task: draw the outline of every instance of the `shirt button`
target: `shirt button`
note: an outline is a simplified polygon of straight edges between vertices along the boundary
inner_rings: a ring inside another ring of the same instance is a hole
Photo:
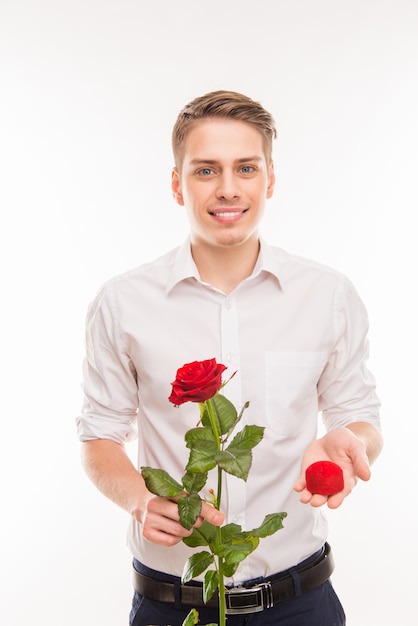
[[[231,354],[227,354],[226,359],[229,363],[232,359],[232,355]]]
[[[231,308],[231,303],[230,301],[226,301],[225,306],[229,311]]]

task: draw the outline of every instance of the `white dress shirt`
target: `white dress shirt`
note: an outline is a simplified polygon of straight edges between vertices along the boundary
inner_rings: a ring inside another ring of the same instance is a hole
[[[198,405],[188,402],[176,409],[168,400],[177,369],[188,362],[213,358],[227,366],[223,379],[238,372],[222,391],[239,410],[248,399],[250,404],[236,430],[240,431],[245,423],[265,426],[264,439],[253,449],[253,462],[247,482],[225,473],[221,507],[228,523],[234,522],[249,530],[260,525],[266,514],[287,511],[283,529],[260,541],[260,545],[240,566],[232,582],[238,584],[245,580],[278,572],[296,564],[320,548],[327,537],[327,525],[323,510],[301,503],[292,486],[299,475],[302,456],[309,443],[316,438],[320,411],[327,430],[366,420],[379,428],[379,406],[374,379],[366,367],[368,322],[364,307],[351,283],[341,274],[320,264],[291,255],[262,241],[258,260],[253,273],[228,295],[200,280],[187,242],[155,261],[113,278],[103,286],[88,310],[84,384],[85,400],[82,413],[77,420],[79,436],[82,441],[103,438],[122,443],[138,437],[138,465],[164,469],[177,480],[181,480],[188,457],[183,434],[198,423]],[[128,543],[133,555],[148,567],[180,576],[191,550],[182,543],[169,548],[153,544],[142,538],[140,525],[132,518],[128,535]],[[207,487],[216,488],[216,470],[210,473]]]

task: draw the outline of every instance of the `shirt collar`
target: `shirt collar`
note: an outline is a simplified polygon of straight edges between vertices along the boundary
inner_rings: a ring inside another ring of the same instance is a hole
[[[191,253],[191,249],[190,238],[187,238],[175,251],[170,273],[168,277],[166,290],[168,294],[175,285],[189,278],[193,278],[200,280],[199,274]]]
[[[284,252],[280,249],[269,245],[261,236],[260,241],[260,252],[252,276],[256,276],[262,272],[266,272],[272,275],[278,282],[281,287],[283,287],[284,269]]]
[[[168,277],[166,289],[168,293],[179,283],[186,279],[193,278],[200,281],[199,273],[191,253],[191,249],[190,238],[188,238],[175,251],[170,273]],[[283,251],[278,248],[274,248],[267,243],[263,238],[260,238],[260,250],[258,258],[252,274],[248,280],[257,276],[262,272],[266,272],[272,275],[278,282],[281,287],[283,286],[283,264],[284,260],[282,256]]]

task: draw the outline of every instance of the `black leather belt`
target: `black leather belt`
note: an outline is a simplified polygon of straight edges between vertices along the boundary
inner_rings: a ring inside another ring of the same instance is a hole
[[[263,579],[259,582],[252,581],[251,586],[232,587],[226,590],[226,614],[258,612],[271,607],[279,602],[293,598],[296,594],[293,575],[288,571],[282,575],[278,574],[268,579]],[[140,573],[134,569],[134,588],[141,595],[152,600],[168,603],[174,603],[179,600],[182,605],[196,608],[204,606],[218,608],[218,603],[217,593],[205,604],[203,600],[202,585],[193,584],[191,583],[184,585],[160,581]],[[292,573],[297,573],[302,593],[312,590],[325,582],[331,575],[334,569],[334,562],[330,546],[326,543],[320,555],[307,564],[292,568]]]

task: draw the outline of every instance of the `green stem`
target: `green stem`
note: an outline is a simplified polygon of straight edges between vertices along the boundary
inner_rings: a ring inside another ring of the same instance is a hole
[[[224,582],[223,561],[223,557],[218,557],[218,581],[219,603],[219,626],[226,626],[226,612],[225,589]],[[222,540],[220,527],[218,529],[218,541]]]
[[[220,507],[221,500],[222,494],[222,470],[218,465],[218,474],[217,493],[217,507],[216,507],[219,511]]]
[[[218,450],[221,450],[220,434],[218,428],[214,412],[212,399],[210,399],[205,401],[206,406],[208,410],[209,419],[210,421],[212,430],[215,438],[216,444]]]
[[[219,626],[226,626],[226,609],[223,564],[223,557],[218,557],[218,581],[219,603]],[[205,402],[207,407],[212,430],[216,441],[217,449],[221,451],[221,444],[220,437],[214,413],[211,399]],[[222,491],[222,470],[218,465],[218,475],[216,501],[216,508],[220,510]],[[222,532],[220,527],[217,527],[217,541],[218,545],[222,545]]]

